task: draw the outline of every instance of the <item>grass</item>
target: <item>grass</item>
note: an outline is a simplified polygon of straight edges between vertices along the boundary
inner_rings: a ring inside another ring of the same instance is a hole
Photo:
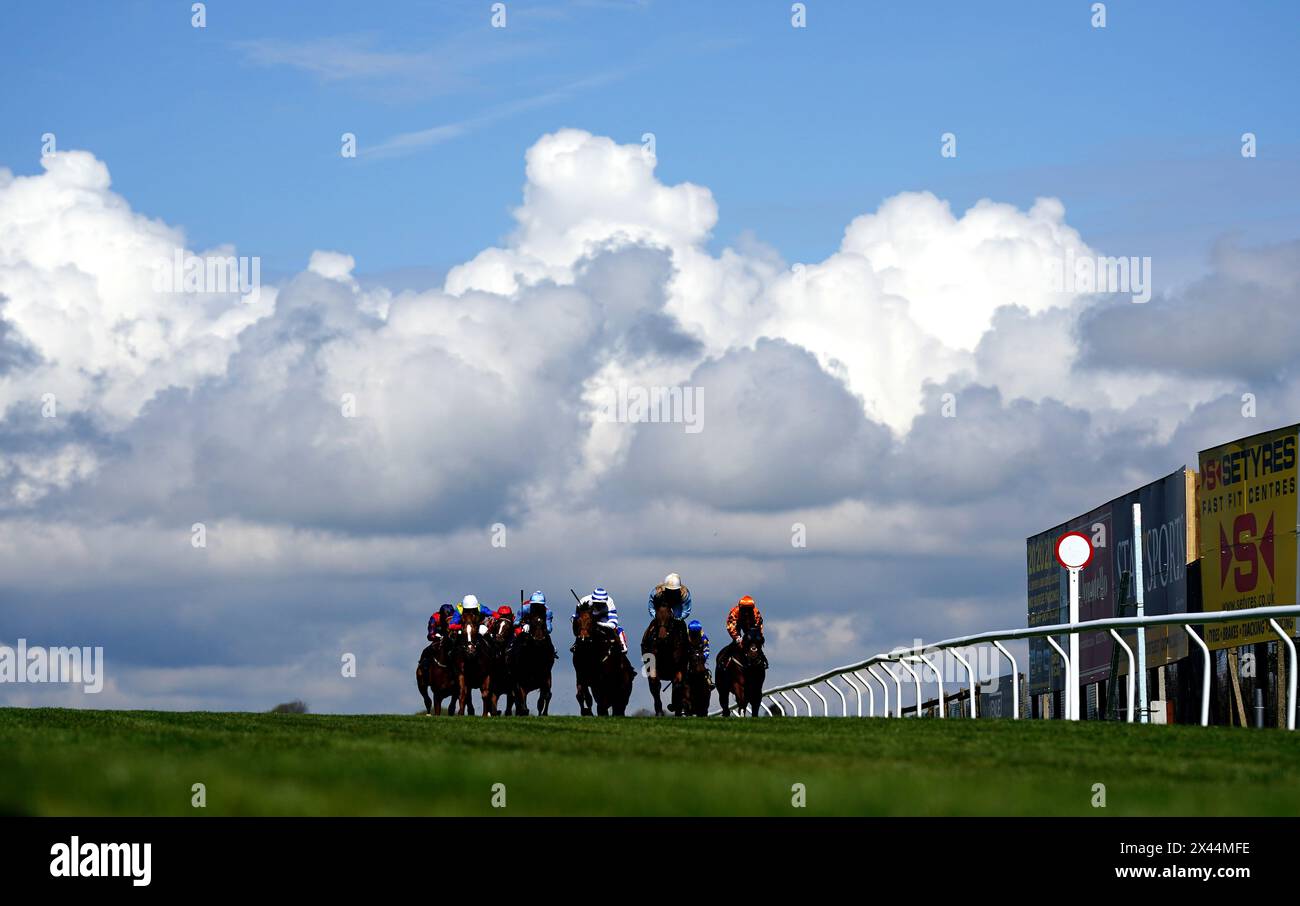
[[[446,718],[0,708],[0,814],[13,815],[947,815],[1292,815],[1300,813],[1300,787],[1291,774],[1300,751],[1300,736],[1282,731],[1003,720],[757,719]],[[201,812],[190,805],[192,784],[205,783],[207,806]],[[506,809],[492,808],[492,785],[506,783]],[[806,788],[806,809],[792,809],[792,784]],[[1091,807],[1095,783],[1106,785],[1106,809]]]

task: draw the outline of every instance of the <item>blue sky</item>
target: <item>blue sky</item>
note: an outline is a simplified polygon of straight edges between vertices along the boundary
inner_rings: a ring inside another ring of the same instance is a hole
[[[491,28],[491,3],[211,3],[196,30],[188,2],[8,4],[0,20],[0,642],[105,645],[112,673],[100,699],[5,689],[6,702],[112,707],[259,708],[300,696],[322,711],[414,710],[411,673],[430,611],[469,592],[499,604],[540,586],[556,601],[600,583],[616,596],[634,637],[644,624],[643,595],[670,571],[681,573],[715,639],[735,599],[750,593],[768,616],[776,681],[891,647],[1025,622],[1025,539],[1185,465],[1202,449],[1300,418],[1300,142],[1295,3],[1110,2],[1100,30],[1087,2],[808,2],[808,28],[791,28],[790,2],[507,2],[507,27]],[[212,291],[162,292],[156,263],[227,244],[261,260],[264,290],[254,302]],[[1152,257],[1152,300],[1047,287],[1046,267],[1091,254]],[[698,390],[703,425],[602,420],[597,401],[623,386]],[[339,677],[340,653],[355,652],[362,669],[355,682]],[[556,711],[574,710],[561,660]],[[340,156],[342,133],[357,135],[360,157]],[[1258,157],[1241,156],[1241,133],[1257,135]],[[942,134],[956,134],[957,158],[940,156]],[[209,547],[191,545],[193,524],[207,526]],[[507,548],[488,543],[496,523],[509,530]],[[54,133],[58,152],[41,160],[42,134]],[[655,135],[654,161],[640,153],[643,133]]]
[[[312,248],[345,248],[365,274],[419,267],[439,272],[507,234],[523,180],[522,153],[540,134],[566,124],[632,144],[654,132],[662,182],[692,181],[710,187],[721,208],[714,247],[749,232],[793,261],[819,259],[834,249],[849,219],[903,189],[930,189],[960,210],[986,195],[1026,207],[1038,194],[1062,197],[1073,223],[1102,248],[1161,255],[1181,275],[1198,270],[1210,243],[1227,226],[1250,239],[1293,228],[1297,221],[1297,108],[1291,59],[1300,10],[1292,3],[1109,3],[1106,29],[1092,29],[1088,2],[810,3],[808,28],[793,30],[785,2],[513,2],[505,29],[490,29],[488,2],[413,2],[376,8],[351,2],[316,2],[305,6],[210,2],[206,29],[193,29],[186,3],[28,3],[5,10],[10,43],[0,63],[5,84],[0,163],[19,173],[36,172],[40,134],[53,131],[61,148],[89,148],[111,167],[115,187],[141,212],[185,226],[197,247],[235,241],[274,272],[301,268]],[[464,133],[396,157],[365,159],[365,152],[401,134],[467,123]],[[1246,130],[1259,135],[1260,158],[1243,166],[1238,137]],[[345,161],[338,151],[342,132],[356,133],[364,157]],[[937,154],[942,132],[958,135],[956,160]]]

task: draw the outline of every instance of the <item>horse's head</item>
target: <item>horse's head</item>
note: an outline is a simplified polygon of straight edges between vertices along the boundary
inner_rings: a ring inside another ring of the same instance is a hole
[[[670,627],[674,619],[674,616],[671,604],[666,601],[662,600],[657,603],[654,620],[655,624],[662,629]]]
[[[508,617],[500,617],[497,621],[493,635],[498,642],[507,643],[514,636],[514,622],[512,618]]]
[[[761,658],[764,640],[761,630],[755,625],[744,630],[741,640],[742,653],[747,662],[756,662]]]
[[[529,630],[527,634],[533,639],[537,641],[545,641],[547,634],[545,616],[532,616],[529,621]]]
[[[595,625],[594,617],[589,608],[581,608],[578,614],[577,621],[577,638],[584,639],[590,638],[593,634],[593,629]]]

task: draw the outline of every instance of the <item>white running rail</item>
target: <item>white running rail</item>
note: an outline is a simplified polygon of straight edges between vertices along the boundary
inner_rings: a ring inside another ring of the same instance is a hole
[[[884,691],[884,716],[890,716],[888,689],[871,668],[877,664],[890,675],[896,687],[896,705],[892,716],[902,717],[901,678],[884,665],[893,664],[903,667],[915,682],[919,708],[921,680],[909,664],[928,661],[925,654],[989,643],[1012,664],[1013,718],[1019,718],[1019,677],[1015,659],[1002,643],[1020,639],[1045,638],[1054,643],[1053,636],[1110,631],[1125,652],[1128,661],[1130,686],[1128,720],[1134,720],[1131,687],[1136,668],[1132,648],[1120,639],[1117,630],[1170,625],[1180,625],[1201,651],[1203,668],[1200,723],[1208,726],[1211,670],[1209,649],[1192,627],[1206,624],[1239,622],[1252,619],[1266,619],[1288,651],[1287,729],[1296,730],[1297,658],[1295,645],[1278,622],[1278,618],[1300,616],[1300,606],[1288,605],[1227,611],[1125,617],[988,632],[909,647],[902,647],[853,664],[837,667],[815,676],[765,689],[763,705],[770,714],[772,703],[793,717],[800,713],[786,693],[791,691],[802,700],[811,716],[814,708],[800,690],[809,690],[821,700],[824,715],[829,715],[826,700],[815,687],[824,683],[839,693],[845,714],[848,709],[842,692],[831,680],[846,676],[864,670],[878,681]],[[966,668],[972,692],[975,684],[970,669],[958,652],[954,652]],[[869,716],[875,717],[874,694],[869,701]],[[942,676],[936,673],[941,701],[943,696]],[[1059,656],[1064,657],[1062,648],[1052,643]],[[785,700],[785,705],[776,699],[777,694]]]

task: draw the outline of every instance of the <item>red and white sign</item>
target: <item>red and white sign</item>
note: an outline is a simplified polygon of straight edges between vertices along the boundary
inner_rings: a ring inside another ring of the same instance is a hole
[[[1090,537],[1081,532],[1075,531],[1064,534],[1057,542],[1055,554],[1058,561],[1064,567],[1069,570],[1080,570],[1084,568],[1091,562],[1093,555],[1093,548]]]

